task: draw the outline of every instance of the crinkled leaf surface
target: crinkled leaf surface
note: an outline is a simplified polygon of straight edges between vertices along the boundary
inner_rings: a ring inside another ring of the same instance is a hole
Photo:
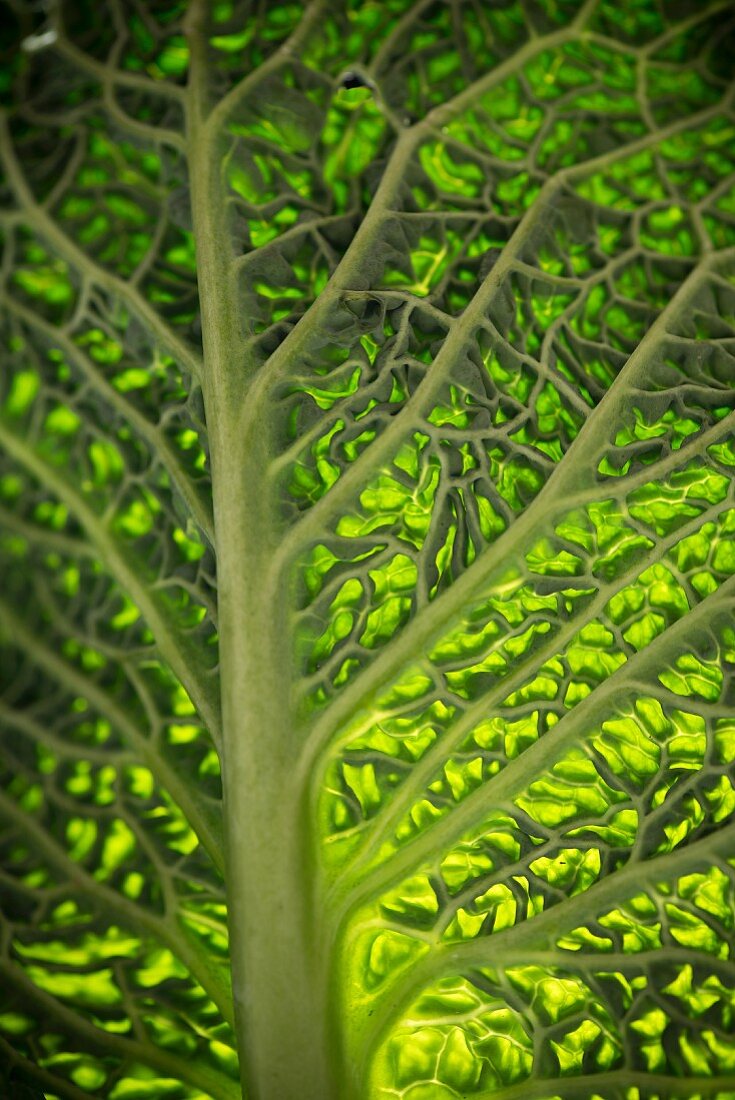
[[[735,1097],[735,179],[734,12],[729,0],[339,0],[338,4],[160,0],[6,1],[2,15],[0,518],[2,661],[0,665],[0,1063],[8,1095],[113,1100],[239,1098],[238,1049],[253,1100],[561,1100]]]

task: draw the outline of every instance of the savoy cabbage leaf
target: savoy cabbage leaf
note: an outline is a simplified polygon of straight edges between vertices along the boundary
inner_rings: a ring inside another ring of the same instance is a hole
[[[0,320],[4,361],[0,391],[0,1091],[34,1100],[663,1100],[735,1097],[735,110],[735,11],[729,0],[285,0],[3,0],[0,47]]]

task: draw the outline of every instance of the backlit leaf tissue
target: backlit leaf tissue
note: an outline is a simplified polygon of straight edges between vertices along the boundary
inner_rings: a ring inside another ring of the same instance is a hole
[[[0,1096],[31,1100],[734,1100],[735,1064],[735,6],[725,0],[2,0],[0,29]]]

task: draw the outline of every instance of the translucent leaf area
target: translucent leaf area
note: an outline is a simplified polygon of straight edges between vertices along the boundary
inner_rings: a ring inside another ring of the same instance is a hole
[[[186,177],[181,137],[163,127],[181,128],[178,14],[169,4],[142,9],[73,4],[58,9],[58,31],[33,4],[8,7],[0,15],[8,51],[4,61],[1,323],[4,358],[0,404],[0,555],[2,559],[0,694],[0,903],[3,918],[0,957],[0,1094],[65,1097],[166,1098],[238,1097],[222,864],[215,572],[207,446],[198,376],[201,355],[194,253],[182,199]],[[118,100],[114,72],[127,73]]]
[[[294,882],[293,922],[308,896],[319,940],[330,945],[331,1018],[346,1100],[723,1100],[735,1097],[735,450],[735,11],[730,0],[347,0],[330,4],[184,0],[7,0],[0,9],[0,340],[0,1095],[79,1100],[235,1100],[241,1096],[228,948],[225,849],[237,808],[222,803],[222,778],[240,750],[223,727],[221,700],[239,691],[217,625],[218,540],[254,473],[234,462],[219,498],[213,459],[244,439],[263,440],[249,537],[273,547],[262,589],[275,594],[272,622],[243,622],[231,647],[279,647],[278,690],[290,723],[283,777],[300,776],[308,886]],[[203,276],[206,219],[226,230]],[[220,298],[229,305],[215,343],[206,328]],[[216,166],[210,191],[198,186],[202,157]],[[234,406],[238,430],[212,412]]]

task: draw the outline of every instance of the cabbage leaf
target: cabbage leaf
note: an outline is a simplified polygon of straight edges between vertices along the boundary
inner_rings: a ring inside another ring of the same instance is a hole
[[[0,385],[0,1092],[24,1100],[664,1100],[735,1097],[735,113],[735,15],[730,0],[312,0],[4,0],[0,24],[0,318],[4,363]]]

